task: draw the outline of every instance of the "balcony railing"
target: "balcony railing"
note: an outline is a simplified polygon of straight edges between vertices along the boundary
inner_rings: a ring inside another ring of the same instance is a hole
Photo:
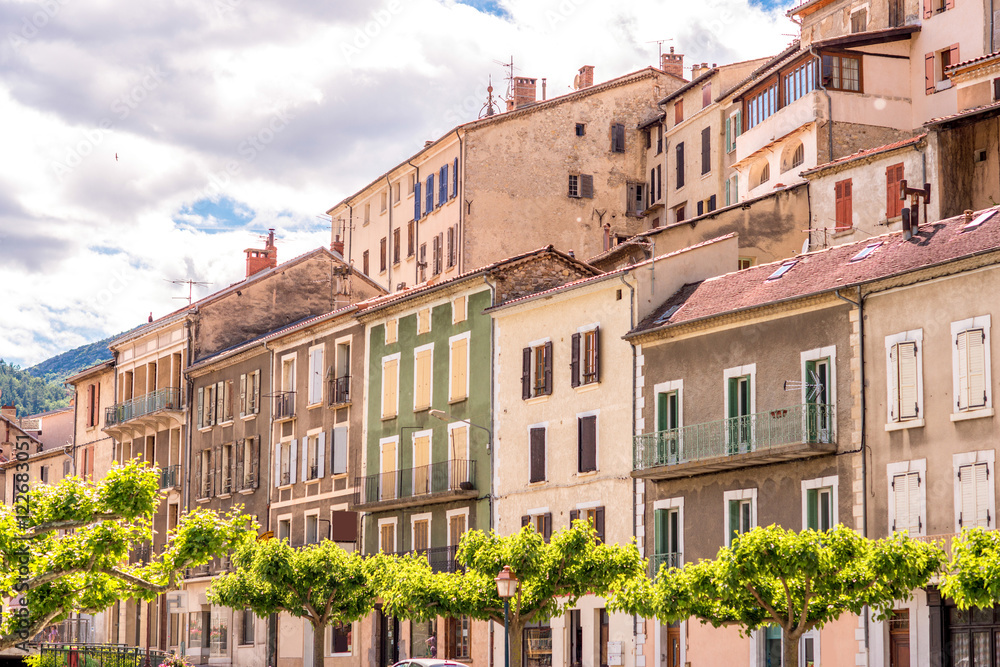
[[[156,390],[145,395],[106,408],[105,419],[105,426],[112,426],[163,410],[181,410],[181,389],[169,387]]]
[[[330,387],[329,396],[331,405],[337,405],[346,404],[351,402],[350,393],[350,376],[349,375],[330,380]]]
[[[363,505],[372,503],[391,504],[396,501],[431,497],[450,492],[475,492],[475,460],[454,459],[417,467],[371,475],[356,480],[355,505]]]
[[[665,564],[669,568],[679,568],[682,564],[682,554],[679,552],[673,552],[671,553],[653,554],[648,558],[649,568],[648,573],[651,578],[655,578],[660,570],[661,566]]]
[[[180,464],[174,464],[161,470],[160,481],[160,489],[181,489],[181,483]]]
[[[52,643],[44,643],[39,646],[41,660],[40,664],[53,667],[63,667],[88,666],[141,667],[147,664],[158,665],[168,658],[168,654],[157,650],[147,650],[142,648],[120,644]]]
[[[295,417],[295,392],[281,392],[274,395],[274,420],[289,419]]]
[[[185,579],[191,579],[205,577],[209,576],[211,572],[210,565],[207,563],[196,567],[186,569],[184,573]]]
[[[435,573],[464,571],[466,569],[459,565],[455,559],[458,551],[458,546],[453,546],[435,547],[398,552],[400,556],[404,555],[415,554],[426,557],[431,568]]]
[[[133,565],[147,563],[150,561],[151,553],[151,547],[147,544],[140,545],[132,549],[129,555],[129,563]]]
[[[731,467],[739,455],[752,455],[756,458],[766,459],[797,458],[795,446],[822,445],[817,448],[808,448],[800,453],[808,455],[834,450],[835,407],[827,404],[805,404],[647,434],[634,436],[634,471],[682,466],[689,471],[700,463],[714,463],[721,469]],[[724,463],[726,458],[734,458],[733,463]],[[738,459],[745,463],[746,456]]]

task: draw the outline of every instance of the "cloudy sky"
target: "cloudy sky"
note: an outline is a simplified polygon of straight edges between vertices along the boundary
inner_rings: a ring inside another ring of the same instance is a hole
[[[196,298],[243,278],[245,248],[258,245],[269,226],[278,228],[279,262],[331,241],[324,211],[456,124],[478,117],[489,75],[502,92],[504,70],[497,62],[513,58],[519,74],[547,78],[549,97],[570,91],[574,73],[584,64],[595,65],[597,82],[657,63],[657,39],[685,54],[686,62],[730,62],[774,54],[790,42],[796,26],[783,15],[788,2],[737,0],[324,0],[159,0],[153,3],[118,0],[0,1],[0,115],[3,119],[0,192],[0,358],[26,367],[60,352],[124,330],[179,307],[188,288],[167,281],[191,279],[211,284],[194,290]]]

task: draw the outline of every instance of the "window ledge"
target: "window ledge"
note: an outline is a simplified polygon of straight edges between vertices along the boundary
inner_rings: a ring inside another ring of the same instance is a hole
[[[225,421],[219,422],[218,421],[217,425],[222,426],[229,426],[233,425],[233,418],[230,417],[230,418]]]
[[[381,417],[381,421],[384,422],[396,419],[398,416],[398,414],[394,414],[390,415],[382,415]]]
[[[461,397],[460,397],[449,399],[448,403],[449,405],[453,405],[464,402],[468,399],[468,396],[463,396]]]
[[[253,413],[245,415],[241,415],[241,419],[245,421],[252,419],[254,419],[257,417],[257,413]]]
[[[919,428],[925,425],[925,419],[911,419],[905,421],[889,423],[885,425],[885,431],[888,432],[914,428]]]
[[[286,490],[290,490],[293,488],[294,484],[287,484],[285,485],[281,485],[275,488],[280,491]]]
[[[232,494],[230,493],[224,493],[216,496],[217,498],[222,499],[226,499],[230,498]]]
[[[523,401],[527,404],[534,404],[546,402],[549,398],[551,396],[547,394],[545,395],[534,396]]]
[[[212,498],[200,498],[196,499],[196,502],[200,504],[209,502]]]
[[[308,411],[309,410],[317,408],[322,407],[323,407],[324,404],[322,400],[319,401],[311,404],[306,405]]]
[[[838,228],[834,228],[835,232],[831,233],[831,238],[839,238],[853,234],[856,228],[852,227]]]
[[[994,417],[994,408],[983,408],[975,410],[950,414],[950,421],[955,422],[969,420],[980,418]]]
[[[598,470],[594,470],[592,471],[588,471],[578,472],[574,475],[578,478],[597,476]]]
[[[236,493],[240,495],[249,495],[255,492],[256,489],[242,489]]]
[[[200,433],[205,433],[210,432],[214,425],[210,425],[208,426],[204,426],[197,429]]]
[[[307,486],[318,484],[323,479],[320,477],[319,477],[311,479],[305,480],[304,484]]]
[[[600,385],[600,381],[594,381],[579,385],[574,389],[579,393],[591,391],[598,389]]]
[[[542,481],[530,482],[526,485],[530,488],[540,487],[546,485],[548,482],[548,480],[540,480]]]

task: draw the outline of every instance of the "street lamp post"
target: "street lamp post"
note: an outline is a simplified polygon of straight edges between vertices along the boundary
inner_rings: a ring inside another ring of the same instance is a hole
[[[512,573],[509,566],[505,565],[501,571],[495,579],[499,596],[503,599],[504,605],[505,647],[505,667],[510,667],[510,661],[509,650],[510,646],[509,631],[509,599],[514,596],[518,584],[518,580]]]

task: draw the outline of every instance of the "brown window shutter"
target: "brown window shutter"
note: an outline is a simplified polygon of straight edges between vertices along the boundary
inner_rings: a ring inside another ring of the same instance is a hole
[[[551,395],[553,390],[552,375],[552,358],[553,354],[552,341],[545,343],[544,350],[544,369],[545,374],[544,383],[544,391],[545,395]]]
[[[356,542],[358,530],[358,516],[356,512],[350,511],[334,511],[331,518],[332,534],[332,541],[337,542]]]
[[[927,19],[932,17],[933,13],[933,5],[932,0],[923,0],[923,18]]]
[[[935,73],[934,69],[935,59],[935,54],[933,52],[925,54],[925,94],[933,94],[935,91]]]
[[[93,412],[93,425],[97,426],[100,422],[100,384],[99,382],[94,385],[95,389],[94,393]]]
[[[593,370],[594,376],[594,382],[600,382],[600,361],[601,341],[600,328],[599,326],[594,329],[594,366]]]
[[[531,373],[532,351],[530,347],[525,347],[522,351],[523,362],[522,367],[522,399],[526,400],[531,398]]]
[[[950,58],[949,65],[953,66],[961,62],[960,59],[959,44],[957,43],[950,47]],[[954,7],[954,0],[947,0],[948,4],[946,9],[950,9]]]
[[[683,122],[683,99],[676,101],[674,106],[675,114],[675,125]]]
[[[593,175],[585,174],[580,174],[580,196],[583,198],[593,198],[594,194],[593,179]]]
[[[252,486],[254,489],[258,488],[261,476],[260,435],[254,437],[253,452],[253,458],[251,470],[253,477],[252,482]]]
[[[530,523],[530,516],[526,515],[525,515],[521,517],[521,526],[522,528],[529,525]]]
[[[579,417],[578,424],[578,472],[588,472],[597,470],[596,457],[596,416]]]
[[[93,420],[93,416],[94,410],[93,406],[94,400],[94,385],[88,385],[86,391],[86,426],[90,427],[94,425]]]
[[[847,179],[845,183],[844,202],[845,200],[845,227],[849,228],[853,227],[852,192],[852,179]]]
[[[580,516],[580,511],[576,509],[570,511],[570,526],[571,524],[571,527],[573,522],[579,520]]]
[[[947,10],[954,9],[955,5],[955,0],[946,0],[945,3],[945,9]],[[958,62],[957,60],[953,60],[951,64],[954,64]]]
[[[222,464],[222,445],[216,445],[213,451],[213,465],[215,477],[215,482],[212,495],[218,495],[222,490],[222,475],[223,471]]]
[[[546,432],[544,428],[534,428],[530,430],[529,439],[529,444],[530,448],[529,457],[530,461],[529,482],[539,482],[545,480],[545,444]]]
[[[571,337],[571,387],[578,387],[580,384],[580,357],[581,337],[581,333],[574,333]]]
[[[597,533],[598,542],[602,544],[605,540],[605,509],[603,506],[597,508],[595,512],[595,529]]]
[[[232,477],[232,482],[233,490],[236,491],[247,488],[246,482],[245,467],[247,463],[245,460],[245,441],[237,441],[234,445],[234,471]]]
[[[543,515],[543,538],[547,543],[550,539],[552,530],[552,513],[547,513]]]
[[[701,162],[702,160],[701,174],[708,174],[711,170],[711,151],[710,147],[711,143],[710,138],[711,140],[710,128],[706,127],[701,132],[702,149]]]

